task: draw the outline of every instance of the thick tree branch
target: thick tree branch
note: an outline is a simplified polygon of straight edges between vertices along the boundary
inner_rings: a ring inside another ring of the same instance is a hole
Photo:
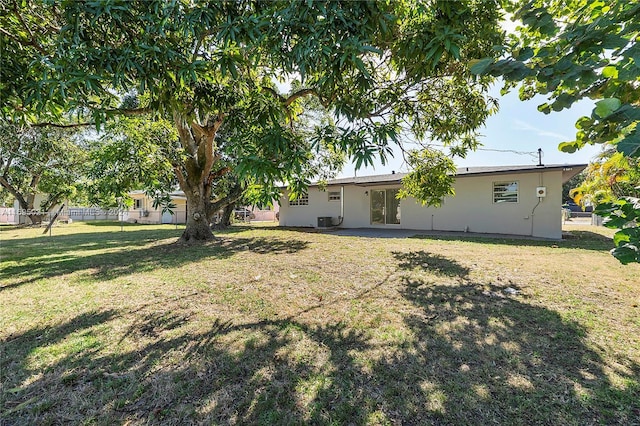
[[[214,146],[214,140],[217,132],[223,123],[225,118],[224,114],[220,113],[215,120],[213,126],[209,129],[212,133],[211,140],[207,140],[207,143],[205,153],[206,162],[205,163],[205,173],[209,173],[213,166],[213,164],[219,160],[220,156],[215,154],[213,144]]]
[[[1,162],[3,165],[4,163],[4,169],[1,176],[6,178],[8,176],[8,172],[9,168],[10,167],[14,157],[13,155],[10,155],[5,165],[3,159]]]
[[[22,209],[28,209],[28,205],[22,194],[9,182],[6,180],[4,176],[0,176],[0,185],[2,186],[10,192],[18,201]]]
[[[272,88],[270,87],[265,86],[261,89],[270,93],[277,98],[283,105],[286,100],[286,98],[285,98]]]
[[[51,193],[49,196],[42,206],[42,210],[46,212],[50,212],[58,203],[63,194],[64,193],[59,193],[52,195]]]
[[[317,91],[314,89],[309,88],[300,90],[292,94],[286,98],[280,94],[276,92],[273,88],[264,86],[262,89],[272,94],[280,101],[283,106],[287,107],[291,105],[294,101],[300,98],[310,95],[314,95],[319,97]]]
[[[35,197],[36,189],[41,179],[41,174],[38,174],[33,176],[30,184],[29,185],[29,189],[31,189],[32,194],[35,199]],[[31,197],[31,196],[32,195],[28,196]]]
[[[193,135],[191,134],[191,130],[179,113],[174,112],[174,122],[179,135],[179,140],[182,146],[187,152],[194,160],[197,154],[196,146],[193,139]]]
[[[310,95],[314,95],[318,96],[316,90],[314,89],[303,89],[289,96],[284,102],[284,106],[288,106],[296,100],[302,97],[304,97]]]
[[[186,179],[185,179],[181,169],[180,166],[175,166],[174,168],[179,184],[180,187],[185,193],[187,189],[187,184]]]
[[[46,122],[34,123],[29,126],[33,127],[44,127],[67,128],[73,128],[90,126],[95,125],[95,121],[90,121],[86,122],[76,123],[61,124],[63,123]],[[137,116],[147,114],[152,112],[152,110],[148,108],[138,108],[134,109],[114,109],[104,110],[105,113],[112,115]]]
[[[241,184],[236,184],[232,190],[224,197],[210,204],[207,212],[208,220],[211,221],[216,212],[222,208],[236,201],[241,197],[243,192]]]
[[[96,124],[93,122],[74,123],[68,124],[64,124],[49,122],[40,122],[42,123],[37,123],[31,124],[31,127],[44,127],[67,128],[73,128],[90,126]]]

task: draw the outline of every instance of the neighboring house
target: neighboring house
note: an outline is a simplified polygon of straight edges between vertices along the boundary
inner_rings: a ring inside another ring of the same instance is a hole
[[[270,221],[274,222],[278,220],[279,204],[274,201],[273,206],[247,206],[246,208],[252,212],[254,216],[253,221]]]
[[[162,212],[162,206],[153,207],[153,199],[146,195],[144,191],[133,191],[128,194],[133,200],[133,204],[124,215],[124,220],[132,223],[151,224],[173,224],[175,223],[182,224],[186,223],[187,211],[186,197],[182,191],[177,191],[170,193],[171,203],[175,206],[170,209],[173,213],[167,212]]]
[[[16,209],[12,207],[0,206],[0,223],[7,224],[17,224],[19,221],[19,217]]]
[[[377,228],[454,231],[519,235],[558,239],[562,238],[562,184],[585,168],[585,164],[570,165],[471,167],[458,169],[454,186],[456,195],[445,198],[442,207],[436,208],[423,206],[413,198],[398,200],[396,194],[402,185],[401,180],[405,174],[396,174],[346,178],[329,181],[324,191],[316,185],[310,186],[306,195],[290,201],[286,191],[280,199],[279,226],[312,227]]]
[[[171,201],[175,206],[172,210],[174,214],[168,212],[162,213],[162,207],[153,208],[153,199],[147,196],[144,191],[134,191],[128,194],[133,200],[133,204],[129,210],[125,212],[124,220],[129,222],[145,224],[182,224],[186,223],[187,208],[186,199],[183,191],[180,190],[170,193]],[[251,221],[277,221],[278,204],[274,202],[274,207],[245,207],[251,214]]]

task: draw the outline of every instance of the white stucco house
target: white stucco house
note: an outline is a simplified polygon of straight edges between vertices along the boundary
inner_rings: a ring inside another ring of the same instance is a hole
[[[182,224],[186,223],[186,197],[182,191],[175,191],[169,194],[172,203],[175,207],[171,209],[173,211],[173,215],[169,212],[162,212],[162,206],[154,207],[152,198],[147,196],[145,192],[141,190],[129,192],[129,195],[133,201],[132,205],[124,214],[124,220],[134,223],[147,224],[171,224],[175,223]]]
[[[345,228],[378,228],[466,232],[517,235],[557,239],[562,239],[562,184],[585,168],[586,164],[536,166],[532,165],[459,168],[456,173],[455,196],[445,198],[442,207],[436,208],[423,206],[413,198],[398,200],[396,194],[402,185],[401,180],[405,173],[345,178],[329,181],[324,191],[316,184],[310,186],[306,195],[290,201],[286,190],[280,200],[279,225],[290,227],[326,227],[337,226]]]

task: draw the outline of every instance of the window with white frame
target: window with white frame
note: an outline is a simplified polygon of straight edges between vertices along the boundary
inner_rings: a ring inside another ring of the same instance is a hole
[[[290,206],[305,206],[309,205],[309,203],[308,194],[304,194],[293,200],[290,200],[289,203]]]
[[[142,199],[135,199],[134,202],[134,209],[142,209]]]
[[[341,197],[341,195],[340,191],[329,191],[328,194],[328,200],[331,201],[340,201]]]
[[[517,203],[519,199],[519,185],[518,181],[512,181],[508,182],[493,182],[493,203]]]

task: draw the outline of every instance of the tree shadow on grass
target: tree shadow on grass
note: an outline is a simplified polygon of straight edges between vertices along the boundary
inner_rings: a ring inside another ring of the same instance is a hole
[[[423,251],[413,251],[411,252],[392,252],[392,254],[397,261],[400,269],[407,270],[421,269],[435,273],[437,275],[442,275],[452,277],[464,278],[468,276],[470,269],[461,265],[457,262],[437,254],[433,254]]]
[[[161,232],[132,231],[121,233],[96,233],[59,236],[53,244],[38,238],[14,241],[7,244],[3,243],[3,260],[7,262],[0,270],[0,291],[18,287],[44,278],[48,278],[85,271],[95,280],[107,280],[134,273],[159,269],[169,269],[207,258],[224,259],[243,253],[274,254],[296,253],[307,248],[308,243],[297,239],[224,237],[206,244],[187,247],[165,242],[155,243],[174,235]],[[102,250],[109,250],[109,252],[95,253]]]
[[[423,379],[421,385],[405,391],[407,403],[402,410],[420,419],[419,400],[414,393],[432,402],[429,415],[425,419],[439,418],[446,423],[463,424],[478,418],[479,423],[562,424],[630,424],[640,420],[640,366],[632,360],[618,360],[624,367],[619,373],[628,383],[627,389],[617,389],[605,372],[605,363],[596,349],[585,345],[586,331],[576,323],[563,318],[556,312],[515,299],[500,296],[500,288],[494,287],[491,292],[483,290],[486,286],[468,282],[456,285],[431,285],[407,278],[403,296],[421,310],[405,317],[405,322],[416,335],[416,354],[399,353],[385,368],[402,363],[407,367],[399,372],[405,379],[419,374]]]
[[[142,315],[128,327],[117,346],[128,349],[133,341],[138,343],[135,349],[115,350],[97,344],[83,347],[76,342],[95,333],[95,327],[109,327],[113,317],[113,311],[83,315],[57,326],[45,329],[37,328],[12,338],[6,345],[6,358],[11,371],[5,376],[6,390],[3,398],[6,408],[0,418],[12,424],[42,424],[63,422],[112,424],[132,421],[159,424],[205,423],[210,424],[299,424],[311,418],[321,419],[337,409],[342,420],[363,409],[351,400],[359,390],[353,380],[357,375],[357,368],[350,375],[345,369],[336,377],[324,370],[325,364],[314,359],[314,351],[320,349],[339,365],[353,365],[352,353],[366,348],[361,332],[348,331],[340,324],[312,328],[289,320],[269,321],[237,325],[217,320],[205,331],[179,333],[182,327],[188,327],[188,320],[174,312],[158,312]],[[59,351],[55,346],[66,341],[71,348],[40,369],[34,366],[34,353],[44,358]],[[346,394],[333,392],[325,395],[327,385],[315,383],[325,375],[327,380],[349,390]],[[302,343],[311,347],[306,356],[294,356],[290,351]],[[310,387],[308,399],[316,405],[311,409],[302,411],[301,399],[307,398],[305,386]],[[316,391],[321,400],[314,402]]]
[[[598,353],[583,342],[586,331],[550,310],[514,299],[488,296],[472,282],[455,285],[428,285],[406,279],[401,291],[404,298],[417,309],[404,315],[405,337],[386,340],[378,336],[379,330],[354,329],[341,322],[319,325],[310,325],[294,317],[234,324],[221,318],[204,327],[192,327],[190,313],[150,306],[136,312],[91,312],[51,328],[34,328],[5,342],[5,411],[0,418],[12,424],[81,423],[236,424],[636,424],[640,418],[639,365],[621,358],[618,374],[626,380],[626,388],[614,386],[604,371],[605,363]],[[100,332],[117,336],[118,342],[108,345],[99,339]]]

